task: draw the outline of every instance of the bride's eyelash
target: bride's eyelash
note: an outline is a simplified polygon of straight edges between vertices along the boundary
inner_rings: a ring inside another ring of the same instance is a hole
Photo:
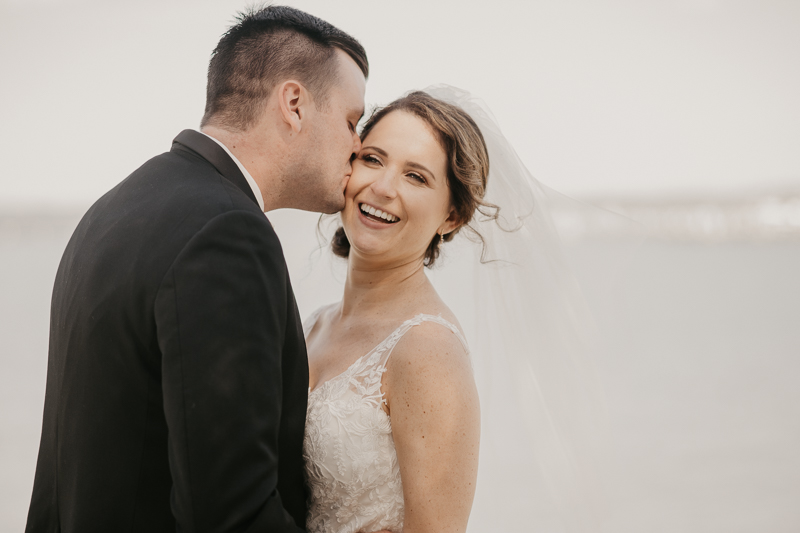
[[[367,153],[359,156],[359,158],[365,162],[369,163],[382,164],[381,160],[373,154]],[[426,184],[428,183],[426,178],[419,174],[414,172],[410,172],[406,174],[406,175],[419,182],[422,184]]]

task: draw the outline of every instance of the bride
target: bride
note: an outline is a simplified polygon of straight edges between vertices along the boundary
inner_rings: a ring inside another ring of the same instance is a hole
[[[317,309],[304,323],[309,360],[309,394],[304,451],[310,489],[308,530],[313,533],[355,533],[382,530],[405,533],[466,531],[469,519],[471,531],[598,531],[597,443],[603,424],[601,395],[585,351],[583,299],[568,270],[547,206],[557,195],[541,186],[528,172],[485,108],[468,94],[451,86],[438,86],[406,95],[374,113],[364,126],[338,229],[332,239],[332,252],[348,261],[342,301]],[[444,271],[425,271],[439,261],[443,247],[467,244],[461,234],[479,243],[480,254],[449,257]],[[447,301],[456,302],[464,328],[434,287],[448,291]],[[439,275],[434,285],[427,274]]]
[[[347,259],[347,277],[342,301],[316,311],[305,323],[310,386],[305,445],[306,468],[311,491],[308,531],[350,533],[379,530],[414,532],[465,531],[475,491],[478,466],[480,411],[467,345],[455,315],[444,303],[425,274],[425,267],[434,264],[444,243],[452,239],[482,205],[489,167],[488,155],[480,130],[464,111],[421,92],[414,92],[376,112],[363,127],[362,142],[346,191],[346,203],[333,244],[334,253]]]

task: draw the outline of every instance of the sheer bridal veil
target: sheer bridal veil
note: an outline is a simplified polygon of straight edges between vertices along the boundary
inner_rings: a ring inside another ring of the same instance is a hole
[[[604,506],[600,501],[606,425],[601,388],[591,360],[591,320],[580,290],[571,274],[549,208],[554,202],[569,201],[542,186],[528,171],[483,103],[464,91],[444,84],[424,89],[430,95],[464,109],[474,120],[485,138],[490,164],[486,200],[500,208],[497,221],[477,213],[469,225],[483,237],[484,246],[464,230],[443,248],[443,257],[429,274],[437,289],[459,318],[469,343],[481,401],[482,425],[479,477],[469,530],[516,532],[599,532]]]

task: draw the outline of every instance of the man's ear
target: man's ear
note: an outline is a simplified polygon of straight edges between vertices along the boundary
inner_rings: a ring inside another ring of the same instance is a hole
[[[278,102],[281,119],[295,134],[299,133],[302,129],[308,102],[308,94],[303,85],[296,81],[292,80],[288,80],[278,85],[276,89],[278,97]]]

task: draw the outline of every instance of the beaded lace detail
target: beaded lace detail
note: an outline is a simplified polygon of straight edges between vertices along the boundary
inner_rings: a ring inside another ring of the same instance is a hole
[[[436,322],[450,329],[467,348],[466,341],[454,325],[438,316],[420,314],[406,321],[368,353],[358,359],[344,372],[320,385],[309,394],[304,444],[304,459],[310,494],[307,530],[311,533],[352,533],[387,530],[398,533],[403,529],[404,507],[402,485],[389,415],[381,408],[385,402],[381,386],[381,379],[393,348],[409,329],[426,321]],[[322,309],[310,316],[303,325],[306,337],[313,327]]]

